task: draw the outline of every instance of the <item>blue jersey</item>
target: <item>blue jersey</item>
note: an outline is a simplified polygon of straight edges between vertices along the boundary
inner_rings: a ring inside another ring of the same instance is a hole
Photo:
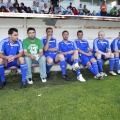
[[[57,48],[57,40],[53,37],[52,37],[49,42],[49,47],[47,48]],[[47,55],[56,53],[58,52],[51,51],[47,50],[49,51],[45,51],[44,54],[45,55]],[[45,46],[47,42],[47,38],[46,37],[42,38],[43,47],[44,46]]]
[[[10,44],[10,38],[9,37],[4,39],[0,42],[0,52],[1,52],[6,56],[14,55],[12,56],[16,55],[21,51],[23,51],[21,39],[20,41],[19,39],[12,44],[11,42]]]
[[[115,52],[115,50],[120,50],[120,40],[117,38],[113,40],[111,44],[111,48],[112,52]]]
[[[78,49],[82,50],[84,52],[88,53],[89,51],[88,52],[89,44],[87,40],[81,40],[81,41],[77,39],[73,42],[75,43],[75,48]]]
[[[75,47],[73,42],[71,41],[66,41],[68,42],[61,41],[63,42],[59,42],[59,52],[68,52],[72,50],[75,50]]]
[[[96,50],[99,50],[105,53],[109,52],[107,51],[110,50],[109,41],[105,39],[101,41],[97,38],[97,40],[96,38],[93,42],[93,52],[96,53]]]

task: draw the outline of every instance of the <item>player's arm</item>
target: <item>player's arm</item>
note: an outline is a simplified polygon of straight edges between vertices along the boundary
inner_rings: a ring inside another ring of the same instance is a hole
[[[43,55],[43,49],[40,49],[39,52],[38,56],[39,56],[40,59]]]
[[[74,51],[72,49],[71,51],[63,52],[59,51],[59,53],[64,55],[65,54],[73,54]]]
[[[49,51],[55,52],[59,50],[56,48],[48,48],[48,52]]]
[[[0,53],[0,58],[2,58],[7,60],[11,57],[9,56],[5,56],[1,51]]]

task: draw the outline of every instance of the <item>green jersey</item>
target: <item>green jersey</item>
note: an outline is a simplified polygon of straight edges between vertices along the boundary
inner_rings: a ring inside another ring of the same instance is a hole
[[[39,54],[39,50],[43,49],[42,41],[40,39],[36,38],[35,39],[33,42],[29,40],[31,39],[27,38],[23,40],[23,48],[25,51],[26,49],[29,54],[33,54],[34,55]]]

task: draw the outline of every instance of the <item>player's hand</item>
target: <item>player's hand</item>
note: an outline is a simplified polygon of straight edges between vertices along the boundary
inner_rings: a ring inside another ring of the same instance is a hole
[[[90,56],[93,54],[90,52],[89,52],[85,55]]]
[[[48,37],[47,35],[47,40],[50,41],[52,37],[50,34]]]
[[[15,56],[11,56],[9,60],[7,61],[9,62],[13,62],[15,58]]]
[[[36,57],[35,56],[31,54],[30,57],[31,59],[35,59]]]

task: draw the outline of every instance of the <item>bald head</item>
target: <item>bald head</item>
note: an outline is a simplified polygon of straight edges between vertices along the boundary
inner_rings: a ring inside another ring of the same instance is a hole
[[[105,36],[105,32],[103,31],[99,31],[98,34],[98,38],[99,40],[103,40]]]

